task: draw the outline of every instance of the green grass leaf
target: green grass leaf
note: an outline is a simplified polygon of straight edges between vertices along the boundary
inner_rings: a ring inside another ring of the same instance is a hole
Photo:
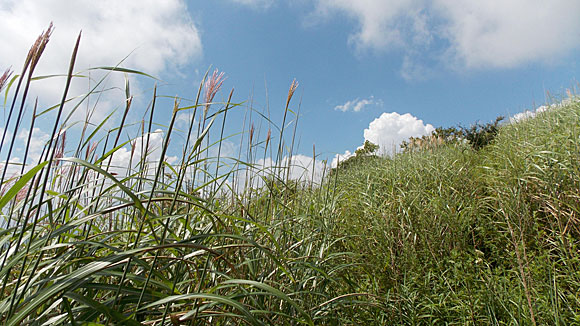
[[[43,168],[48,164],[48,161],[45,161],[36,166],[31,169],[26,173],[16,182],[14,184],[0,199],[0,210],[13,198],[14,198],[23,187],[27,185],[30,180]]]

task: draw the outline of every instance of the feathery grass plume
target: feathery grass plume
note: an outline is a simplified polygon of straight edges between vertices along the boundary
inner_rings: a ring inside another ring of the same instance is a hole
[[[64,155],[66,143],[66,135],[67,131],[65,129],[58,137],[56,142],[55,149],[55,153],[54,158],[56,162],[55,161],[55,166],[59,166],[60,162],[59,159],[60,159],[65,156]]]
[[[4,88],[5,86],[7,81],[13,73],[9,67],[0,77],[0,93]]]
[[[98,145],[98,142],[93,142],[88,144],[90,144],[91,145],[86,147],[85,160],[89,161],[91,159],[89,158],[96,149]]]
[[[47,44],[53,31],[53,24],[54,23],[50,22],[48,29],[41,34],[31,49],[32,53],[31,54],[31,61],[30,66],[31,68],[29,74],[31,75],[33,71],[38,63],[41,56],[44,51]]]
[[[25,73],[29,67],[28,74],[19,112],[15,124],[12,138],[8,143],[10,144],[8,152],[6,156],[6,161],[9,162],[11,157],[12,152],[16,136],[22,117],[30,84],[34,70],[50,38],[53,29],[53,25],[51,21],[48,29],[42,32],[30,49],[26,58],[22,73],[18,82],[13,99],[5,125],[4,130],[0,144],[0,152],[5,144],[5,139],[8,128],[11,121],[19,91],[23,81]],[[5,169],[0,178],[0,184],[3,183],[5,176]],[[1,85],[0,90],[5,86]]]
[[[15,197],[15,202],[17,203],[26,198],[28,190],[29,190],[29,185],[27,184],[21,189],[19,191]]]
[[[291,100],[294,94],[294,93],[298,86],[299,85],[295,78],[292,82],[288,92],[287,102],[286,103],[286,107],[288,107]]]
[[[206,81],[205,88],[205,95],[204,99],[205,101],[205,110],[204,115],[207,115],[207,111],[208,111],[215,96],[220,89],[225,79],[223,72],[219,72],[218,69],[215,69],[210,78]]]
[[[20,85],[23,79],[22,79],[29,67],[32,71],[36,66],[45,47],[49,40],[53,30],[53,24],[51,21],[47,30],[42,32],[34,43],[29,50],[23,68],[20,81],[19,82],[16,93],[17,93]],[[15,93],[14,100],[17,98]],[[33,74],[30,71],[29,75]]]

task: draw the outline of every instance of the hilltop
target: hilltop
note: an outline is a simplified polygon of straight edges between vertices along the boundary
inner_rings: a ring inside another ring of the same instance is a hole
[[[580,209],[580,102],[568,100],[567,104],[500,126],[495,138],[487,146],[477,149],[464,142],[456,142],[416,152],[400,154],[392,158],[368,158],[343,170],[336,182],[339,195],[329,231],[340,243],[341,251],[354,252],[350,262],[354,267],[348,274],[348,279],[362,287],[356,290],[379,295],[382,307],[378,324],[425,324],[498,325],[509,324],[568,325],[580,322],[580,251],[580,226],[578,216]]]

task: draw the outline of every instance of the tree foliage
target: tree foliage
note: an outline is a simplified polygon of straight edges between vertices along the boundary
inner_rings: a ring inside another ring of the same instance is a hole
[[[468,128],[462,127],[461,128],[462,137],[468,141],[469,143],[475,150],[479,150],[488,145],[494,140],[499,130],[499,123],[505,118],[502,116],[498,116],[494,122],[485,124],[483,125],[478,123],[474,124]]]
[[[494,140],[499,130],[499,124],[505,118],[499,115],[494,122],[484,124],[476,123],[468,127],[450,127],[446,128],[438,127],[430,134],[419,137],[410,137],[407,141],[403,141],[400,146],[404,153],[427,150],[431,150],[445,144],[452,144],[462,140],[467,141],[475,150],[479,150],[488,145]]]

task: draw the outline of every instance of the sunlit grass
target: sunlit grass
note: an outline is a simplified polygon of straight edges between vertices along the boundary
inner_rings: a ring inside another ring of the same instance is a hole
[[[436,149],[398,155],[390,159],[370,158],[361,164],[348,167],[339,180],[340,201],[332,235],[351,235],[341,242],[343,250],[355,253],[352,262],[359,266],[357,275],[352,279],[364,280],[369,292],[384,294],[385,320],[395,324],[482,324],[565,325],[579,322],[580,256],[578,249],[580,238],[578,214],[579,210],[580,105],[577,100],[523,121],[502,126],[495,140],[486,147],[476,151],[467,144],[455,142]]]
[[[495,140],[478,150],[461,141],[387,157],[365,156],[331,172],[325,169],[322,181],[307,172],[301,180],[291,179],[288,166],[293,154],[297,112],[290,109],[297,82],[291,82],[280,127],[249,105],[234,102],[233,89],[224,103],[213,101],[225,77],[216,71],[203,77],[194,101],[183,104],[178,97],[168,107],[155,87],[146,108],[148,120],[141,121],[137,135],[128,138],[128,113],[134,105],[128,78],[119,124],[110,128],[111,114],[95,125],[85,120],[73,128],[69,119],[80,106],[69,100],[66,87],[61,104],[48,111],[54,115],[52,133],[38,162],[25,165],[4,164],[2,172],[0,250],[0,320],[7,325],[247,325],[360,325],[549,325],[580,324],[580,265],[579,240],[580,106],[577,101],[519,122],[501,126]],[[2,84],[10,90],[1,153],[6,162],[10,162],[18,128],[26,124],[32,130],[42,110],[36,102],[29,122],[19,114],[26,105],[26,90],[33,77],[32,58],[14,78],[7,69]],[[224,130],[231,110],[245,110],[248,114],[242,125],[238,157],[223,156]],[[165,159],[174,138],[185,140],[179,158],[170,164]],[[48,42],[50,30],[32,48],[30,57],[40,59],[42,42]],[[114,158],[126,148],[130,149],[125,166],[114,166]],[[107,73],[145,74],[123,68],[103,67]],[[73,73],[77,47],[72,56],[67,81],[82,77]],[[187,127],[175,128],[179,113],[187,113]],[[99,82],[80,103],[100,94]],[[166,114],[161,122],[153,119],[161,105]],[[28,163],[29,137],[20,162]],[[154,136],[163,138],[158,148],[152,148]]]
[[[314,201],[318,195],[300,182],[290,180],[283,165],[288,157],[283,140],[284,128],[280,128],[279,144],[274,145],[269,131],[266,142],[256,138],[253,129],[246,145],[249,151],[277,146],[277,164],[255,175],[255,169],[262,169],[251,162],[219,156],[228,111],[240,106],[231,102],[232,92],[227,103],[212,102],[224,77],[216,73],[201,82],[195,104],[182,107],[177,98],[163,132],[163,145],[155,150],[150,148],[154,112],[158,105],[156,89],[149,107],[150,119],[142,124],[141,136],[124,141],[123,131],[133,99],[126,83],[126,104],[118,126],[105,131],[105,120],[96,126],[84,123],[79,137],[70,137],[77,129],[64,129],[61,117],[67,98],[66,89],[56,115],[52,136],[46,146],[39,164],[22,169],[23,176],[7,176],[11,164],[4,164],[3,174],[7,177],[0,202],[2,211],[0,315],[6,325],[35,324],[83,324],[89,322],[100,324],[197,324],[201,321],[213,324],[252,324],[261,325],[299,323],[312,324],[316,321],[336,320],[335,305],[351,301],[350,296],[344,297],[335,274],[344,254],[332,250],[334,240],[316,231],[318,213],[326,211],[329,200]],[[173,165],[147,156],[156,151],[159,158],[166,157],[172,133],[185,132],[182,138],[186,140],[180,161]],[[111,166],[115,153],[126,146],[131,146],[131,157],[124,167]],[[174,130],[177,113],[189,111],[190,120],[186,131]],[[293,82],[290,88],[282,126],[287,125],[286,118],[297,83]],[[11,116],[7,119],[5,131],[11,127],[18,131],[21,120]],[[71,152],[65,139],[79,139],[73,157],[63,154]],[[211,131],[221,122],[221,139],[210,140]],[[28,85],[33,75],[16,76],[17,84]],[[68,78],[72,81],[76,51],[75,47]],[[217,157],[209,157],[209,146],[217,147]],[[18,87],[13,93],[14,103],[23,94]],[[122,68],[115,69],[121,72],[138,73]],[[249,187],[257,182],[261,185],[257,190]],[[7,138],[14,144],[16,140],[8,134]],[[49,31],[42,39],[48,41]],[[39,51],[36,44],[31,52]],[[245,172],[249,178],[240,178]]]

